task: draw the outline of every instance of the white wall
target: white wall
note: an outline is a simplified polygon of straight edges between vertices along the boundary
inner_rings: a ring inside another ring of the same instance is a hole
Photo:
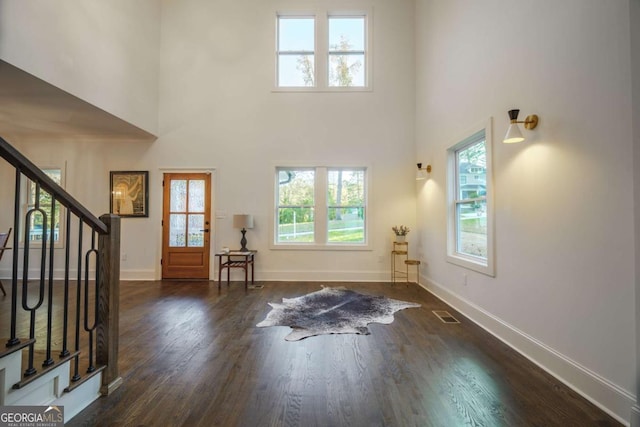
[[[632,92],[633,108],[632,112],[633,128],[634,181],[634,198],[635,240],[635,264],[636,272],[635,276],[636,326],[635,334],[636,340],[636,369],[635,374],[636,396],[640,396],[640,249],[640,166],[640,120],[640,0],[630,0],[631,55],[632,67]],[[631,424],[634,427],[640,427],[640,404],[637,400],[632,413]]]
[[[158,126],[157,109],[158,95],[159,4],[157,0],[106,0],[60,0],[56,1],[38,0],[20,1],[0,0],[0,58],[149,132],[156,133]]]
[[[94,215],[99,216],[109,212],[109,170],[144,170],[149,167],[143,160],[151,142],[114,140],[108,141],[93,141],[87,142],[70,138],[54,142],[38,140],[21,140],[13,139],[8,141],[24,155],[37,165],[43,167],[60,167],[65,169],[65,190],[91,211]],[[150,250],[144,248],[144,242],[154,235],[156,228],[148,219],[122,219],[121,230],[121,250],[127,253],[127,260],[121,262],[122,271],[131,278],[146,278],[153,277],[155,270],[153,265],[145,265],[145,255]],[[4,206],[13,206],[15,183],[15,169],[0,159],[0,199]],[[54,269],[56,278],[63,278],[65,247],[55,249]],[[5,252],[0,265],[0,278],[9,278],[11,273],[12,252]],[[0,229],[5,230],[13,224],[13,209],[2,209],[0,213]],[[38,267],[37,262],[41,250],[37,248],[31,251],[31,265],[32,277]],[[77,247],[74,242],[70,255],[72,271],[77,264]],[[72,242],[77,238],[77,217],[72,217]],[[89,230],[85,229],[83,246],[86,250],[90,244]],[[154,252],[155,241],[151,240],[150,246]],[[157,176],[152,170],[150,174],[151,180]],[[19,255],[19,266],[23,258]],[[135,250],[129,251],[135,245]]]
[[[122,219],[122,250],[128,257],[121,264],[123,279],[159,279],[162,199],[161,185],[163,169],[215,169],[214,211],[225,212],[228,218],[215,220],[214,249],[239,246],[240,235],[230,221],[234,213],[253,213],[256,227],[246,233],[250,248],[259,250],[255,272],[258,280],[388,280],[393,224],[415,225],[414,84],[413,1],[358,0],[351,2],[259,2],[228,0],[161,1],[159,60],[159,138],[153,143],[84,142],[68,140],[48,145],[25,138],[15,144],[29,156],[37,159],[51,155],[68,162],[68,190],[95,212],[103,213],[108,210],[109,170],[150,170],[150,218]],[[299,163],[303,165],[364,165],[370,167],[370,235],[374,249],[367,251],[288,251],[268,249],[275,165]],[[273,93],[276,10],[319,7],[337,10],[369,8],[373,11],[373,91],[354,93]],[[11,7],[0,0],[3,14],[10,11],[14,20],[7,45],[26,50],[22,55],[29,58],[32,45],[40,46],[37,34],[17,30],[26,24],[28,15],[40,2],[24,2],[26,10]],[[136,41],[123,42],[119,37],[108,42],[89,38],[123,52],[124,60],[136,54],[140,46]],[[95,20],[106,6],[87,1],[85,13]],[[58,40],[61,45],[36,51],[65,50],[66,40]],[[143,84],[136,69],[129,83]]]
[[[382,280],[387,278],[392,224],[420,225],[408,237],[415,252],[417,242],[431,290],[458,305],[583,392],[626,421],[635,395],[634,242],[631,76],[628,1],[575,0],[526,2],[455,0],[356,0],[352,2],[252,2],[245,0],[134,2],[57,2],[0,0],[0,57],[159,136],[155,143],[61,141],[48,144],[22,140],[15,144],[31,158],[67,161],[68,190],[96,213],[108,210],[108,171],[149,169],[151,184],[149,219],[123,219],[123,250],[129,257],[122,265],[124,278],[155,278],[159,273],[162,168],[216,169],[215,209],[229,216],[215,222],[214,247],[236,246],[239,236],[228,218],[238,212],[255,214],[256,228],[246,234],[252,248],[258,249],[257,279]],[[318,164],[362,164],[372,166],[371,229],[375,250],[362,252],[298,252],[269,250],[273,166],[295,162]],[[272,93],[275,10],[323,6],[374,7],[374,91],[361,93]],[[445,262],[446,234],[445,151],[470,128],[493,115],[497,276],[491,279]],[[541,122],[525,144],[506,146],[498,141],[508,125],[506,111],[515,107],[540,116]],[[417,218],[414,174],[417,161],[434,165],[430,179],[417,187]],[[462,274],[468,274],[468,285],[462,285]],[[12,174],[0,168],[2,178]]]
[[[391,3],[383,0],[343,2],[268,2],[191,0],[187,2],[163,1],[162,23],[159,138],[149,150],[149,167],[215,168],[217,185],[214,210],[226,212],[228,218],[216,220],[216,248],[239,246],[240,232],[232,228],[231,216],[235,213],[254,214],[256,227],[246,233],[250,248],[258,249],[257,270],[261,279],[378,280],[387,279],[392,224],[402,223],[412,226],[415,222],[414,167],[413,155],[414,133],[414,87],[413,2],[408,0]],[[363,165],[371,167],[370,230],[375,250],[357,252],[269,250],[274,174],[274,166],[283,165]],[[318,6],[340,10],[373,6],[373,91],[353,93],[290,93],[272,91],[274,79],[275,19],[277,10],[314,8]],[[160,189],[156,181],[151,199],[160,201]],[[152,211],[153,221],[159,218],[159,208]]]
[[[431,178],[418,191],[419,244],[428,266],[423,273],[436,293],[471,312],[485,325],[522,348],[530,356],[627,421],[635,392],[634,241],[630,51],[628,1],[570,0],[562,1],[514,2],[503,0],[473,1],[419,0],[417,4],[417,159],[433,163]],[[446,262],[446,149],[465,136],[465,130],[490,117],[494,120],[493,156],[495,192],[496,278],[475,273]],[[511,145],[500,143],[508,124],[507,109],[521,108],[521,120],[528,114],[538,113],[541,122],[535,131],[526,131],[526,143]],[[468,274],[468,285],[464,287],[461,275]]]

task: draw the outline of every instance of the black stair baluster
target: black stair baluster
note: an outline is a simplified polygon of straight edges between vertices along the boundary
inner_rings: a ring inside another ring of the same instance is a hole
[[[66,215],[65,238],[66,242],[65,251],[65,263],[64,286],[64,297],[63,320],[63,340],[62,349],[60,355],[61,358],[69,355],[70,353],[68,349],[68,326],[69,304],[69,282],[70,260],[70,251],[71,241],[70,237],[71,223],[71,211],[67,208]]]
[[[89,335],[89,365],[87,369],[87,373],[91,373],[96,369],[94,365],[94,332],[97,324],[98,312],[98,268],[95,267],[94,292],[94,315],[93,324],[89,326],[89,319],[90,315],[89,310],[89,264],[90,256],[94,253],[96,267],[99,265],[98,251],[95,247],[96,234],[95,229],[92,234],[91,249],[85,254],[85,277],[84,300],[84,329]]]
[[[22,306],[24,310],[30,312],[29,338],[35,340],[36,311],[42,304],[44,300],[44,296],[46,261],[46,239],[42,240],[40,267],[39,292],[38,302],[32,307],[29,306],[28,296],[29,282],[28,278],[29,268],[29,234],[31,226],[32,217],[35,212],[39,212],[42,216],[43,231],[46,230],[47,222],[47,215],[40,207],[39,199],[40,195],[40,185],[36,182],[35,199],[35,207],[27,211],[25,219],[25,236],[22,290]],[[34,367],[34,347],[35,343],[30,343],[28,353],[28,366],[24,373],[25,376],[30,376],[38,372]]]
[[[55,198],[52,197],[51,204],[51,218],[48,238],[49,242],[49,270],[47,314],[47,325],[46,348],[46,357],[42,364],[43,368],[54,364],[54,361],[51,355],[52,331],[53,301],[53,291],[54,255],[54,245],[55,215],[56,203]],[[47,229],[43,225],[43,235]],[[43,236],[43,242],[47,240]]]
[[[17,250],[19,243],[20,206],[21,182],[22,173],[19,167],[16,167],[14,204],[14,224],[13,247],[14,247],[12,261],[12,281],[11,287],[12,291],[11,300],[11,312],[10,337],[7,343],[7,347],[19,344],[21,342],[17,337],[16,327],[17,323],[17,305],[18,261],[19,251]]]
[[[82,267],[83,251],[82,247],[83,237],[83,224],[82,217],[79,217],[78,244],[78,262],[77,275],[76,298],[76,313],[75,336],[75,351],[78,352],[80,348],[80,326],[81,304],[82,273]],[[73,382],[79,381],[81,377],[79,374],[79,357],[77,354],[74,358],[74,374],[72,378]]]

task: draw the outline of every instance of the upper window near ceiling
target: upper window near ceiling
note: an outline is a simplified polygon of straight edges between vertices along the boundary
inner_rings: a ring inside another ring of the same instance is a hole
[[[276,87],[280,90],[336,91],[367,89],[370,85],[370,56],[368,47],[370,30],[369,14],[363,13],[358,14],[321,11],[307,14],[296,14],[278,13],[277,18],[276,78]]]
[[[277,57],[278,65],[278,87],[315,87],[315,17],[301,17],[279,16],[278,21]]]
[[[366,47],[365,16],[330,16],[328,20],[329,24],[329,46],[328,55],[329,87],[364,87],[366,83],[365,79],[366,73]]]

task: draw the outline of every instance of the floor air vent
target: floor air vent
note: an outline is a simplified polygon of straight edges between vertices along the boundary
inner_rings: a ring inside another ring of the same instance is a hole
[[[460,323],[457,319],[452,316],[449,312],[445,311],[432,311],[443,323],[454,324]]]

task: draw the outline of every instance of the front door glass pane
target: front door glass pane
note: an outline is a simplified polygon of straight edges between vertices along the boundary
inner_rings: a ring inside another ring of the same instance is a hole
[[[171,214],[170,217],[169,244],[170,247],[184,247],[186,243],[185,239],[186,233],[186,215],[182,214]]]
[[[205,210],[205,180],[189,180],[189,211],[194,212],[203,213]]]
[[[189,217],[188,222],[189,229],[187,246],[192,247],[204,247],[204,214],[191,214],[187,216]]]
[[[170,208],[171,212],[183,212],[186,210],[187,180],[172,180],[171,185]]]

